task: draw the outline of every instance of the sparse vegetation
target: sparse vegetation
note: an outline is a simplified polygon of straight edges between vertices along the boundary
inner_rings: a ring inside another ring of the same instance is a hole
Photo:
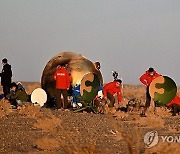
[[[0,117],[6,116],[7,115],[11,113],[12,112],[12,108],[9,102],[10,101],[8,101],[4,99],[3,98],[0,102]]]
[[[115,108],[109,109],[106,104],[100,109],[102,114],[97,114],[82,112],[84,113],[74,113],[70,111],[57,110],[53,110],[46,108],[41,108],[30,103],[28,103],[24,106],[19,108],[16,110],[12,109],[10,103],[6,100],[0,100],[0,127],[3,133],[0,136],[3,144],[0,145],[0,153],[56,153],[79,154],[91,154],[128,153],[132,154],[143,153],[163,153],[165,149],[166,153],[178,153],[179,143],[174,143],[170,144],[160,142],[154,147],[149,149],[145,148],[143,140],[143,135],[150,130],[156,130],[165,133],[178,133],[180,129],[180,121],[178,117],[171,117],[170,110],[164,107],[157,109],[155,114],[153,108],[149,109],[145,118],[139,116],[140,111],[138,110],[129,113],[122,111],[116,111]],[[123,91],[124,99],[121,105],[125,107],[128,101],[133,98],[139,98],[144,104],[145,96],[145,90],[143,86],[125,85]],[[30,84],[26,83],[25,87],[28,93],[31,93],[35,88],[40,87],[40,83]],[[21,145],[19,147],[15,144]]]

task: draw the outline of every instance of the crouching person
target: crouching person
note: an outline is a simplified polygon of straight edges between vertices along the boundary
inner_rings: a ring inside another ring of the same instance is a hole
[[[169,103],[168,102],[167,106],[172,108],[172,116],[176,116],[177,112],[179,116],[180,112],[180,97],[179,97],[176,95],[174,99]]]
[[[114,81],[106,84],[103,88],[103,94],[105,100],[107,100],[105,101],[110,100],[110,104],[107,106],[111,108],[114,107],[115,101],[115,97],[116,95],[118,99],[118,103],[119,105],[122,100],[121,85],[122,81],[119,79],[118,79]]]
[[[12,84],[11,82],[11,91],[7,96],[6,94],[6,98],[10,101],[11,105],[13,105],[16,109],[18,105],[19,106],[25,105],[25,104],[28,100],[28,96],[21,84],[17,85],[14,81]]]

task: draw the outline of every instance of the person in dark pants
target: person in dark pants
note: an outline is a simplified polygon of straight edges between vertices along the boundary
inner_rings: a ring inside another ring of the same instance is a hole
[[[103,96],[106,101],[109,99],[110,100],[110,104],[107,106],[111,108],[114,107],[115,101],[115,97],[113,96],[117,95],[119,105],[122,100],[121,84],[123,82],[119,79],[118,79],[114,81],[106,84],[103,88],[103,95],[105,96]]]
[[[4,97],[6,97],[6,95],[10,93],[11,79],[12,81],[11,77],[12,79],[12,74],[11,65],[8,64],[8,61],[5,57],[2,61],[3,68],[0,74],[1,80],[1,84],[3,88]]]
[[[68,105],[68,98],[67,100],[68,95],[68,91],[70,87],[70,78],[69,73],[65,67],[65,64],[61,64],[55,72],[54,74],[54,78],[56,81],[56,87],[58,94],[60,97],[57,97],[56,100],[56,104],[58,109],[62,107],[62,108],[66,109]],[[63,100],[61,100],[61,94],[63,96]]]
[[[150,67],[140,78],[140,80],[146,87],[146,99],[145,108],[141,114],[141,116],[145,116],[145,113],[147,109],[150,105],[151,101],[151,97],[149,93],[149,86],[154,79],[160,76],[161,76],[161,75],[157,73],[154,69],[155,68]]]
[[[26,104],[28,100],[28,96],[25,90],[22,86],[21,84],[17,84],[14,82],[12,83],[11,84],[11,92],[5,96],[7,97],[6,98],[11,102],[11,106],[12,104],[16,109],[17,107],[18,106],[22,106]]]
[[[146,100],[145,107],[146,109],[150,106],[151,98],[149,91],[149,86],[147,86],[146,89]]]

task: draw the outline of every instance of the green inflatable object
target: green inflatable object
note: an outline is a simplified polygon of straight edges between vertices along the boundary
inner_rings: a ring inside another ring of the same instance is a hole
[[[98,93],[99,88],[100,84],[100,81],[97,75],[98,74],[93,73],[89,73],[85,75],[84,75],[83,79],[81,81],[80,87],[80,91],[82,98],[83,101],[88,102],[92,101],[96,96]]]
[[[149,92],[151,97],[158,106],[161,106],[166,104],[172,101],[174,98],[177,92],[177,88],[176,84],[170,77],[166,76],[160,76],[156,78],[151,82],[151,83],[149,87]]]

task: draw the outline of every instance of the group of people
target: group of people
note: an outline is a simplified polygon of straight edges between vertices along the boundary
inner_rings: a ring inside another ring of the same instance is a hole
[[[65,101],[59,100],[57,106],[60,107],[66,108],[67,106],[67,98],[68,90],[70,87],[70,78],[69,73],[66,69],[64,64],[63,64],[55,71],[54,76],[55,81],[56,79],[56,87],[59,91],[60,96],[62,92],[62,94]],[[108,83],[102,88],[103,94],[103,98],[107,103],[109,99],[109,103],[110,102],[107,106],[111,108],[114,107],[115,101],[115,97],[117,97],[118,103],[119,104],[121,103],[122,99],[122,81],[116,77],[119,75],[115,72],[113,72],[114,81]],[[151,101],[151,97],[149,91],[149,87],[152,81],[156,78],[162,75],[158,73],[153,69],[155,68],[150,67],[140,78],[140,82],[146,86],[146,100],[144,108],[141,113],[140,115],[143,117],[146,117],[146,111],[150,106]],[[180,99],[177,94],[174,99],[169,103],[168,102],[167,107],[171,107],[173,111],[173,114],[171,115],[175,116],[177,114],[176,113],[180,112]],[[96,61],[95,66],[98,69],[100,69],[100,63],[97,63]],[[156,102],[154,102],[154,106],[156,107]]]
[[[156,78],[162,75],[160,74],[159,74],[153,69],[155,68],[150,67],[152,68],[150,68],[140,77],[140,81],[146,86],[146,98],[145,107],[142,113],[141,112],[141,116],[146,116],[145,113],[147,109],[150,105],[151,101],[151,97],[149,91],[149,87],[152,81]],[[180,96],[179,98],[177,94],[174,99],[166,105],[168,106],[166,107],[171,107],[173,112],[173,114],[171,115],[175,116],[177,112],[178,114],[180,111]],[[157,104],[156,103],[155,101],[154,104],[155,108]]]
[[[12,74],[11,65],[8,64],[8,60],[5,58],[2,60],[3,68],[0,74],[1,80],[1,84],[3,88],[3,93],[5,98],[10,100],[11,103],[16,107],[19,105],[24,105],[26,101],[27,103],[28,97],[28,96],[25,90],[22,86],[21,84],[16,84],[14,81],[12,84]],[[71,81],[71,76],[70,76],[65,64],[62,64],[57,67],[57,69],[54,73],[54,79],[56,83],[56,88],[60,96],[62,95],[64,99],[58,98],[57,97],[56,103],[56,107],[59,108],[64,108],[64,109],[68,108],[68,90],[70,89]],[[110,108],[114,107],[116,97],[118,101],[118,104],[120,104],[122,100],[122,81],[116,77],[118,75],[115,71],[113,74],[114,77],[114,81],[110,82],[103,86],[102,90],[103,94],[103,99],[107,102],[111,102],[107,104]],[[151,101],[151,97],[149,93],[149,86],[153,80],[162,75],[157,73],[154,69],[155,68],[150,68],[140,77],[140,81],[146,86],[146,100],[145,104],[144,109],[141,114],[141,116],[146,116],[145,114],[147,109],[150,105]],[[177,115],[175,114],[180,111],[180,99],[177,94],[174,99],[168,104],[167,105],[168,107],[172,107],[173,111],[173,115]],[[98,69],[100,69],[100,63],[96,61],[95,66]],[[156,107],[156,102],[155,105]]]
[[[12,65],[8,64],[8,60],[5,57],[2,61],[3,68],[2,69],[1,73],[0,73],[2,89],[3,89],[3,96],[1,97],[5,97],[4,98],[9,100],[10,101],[13,108],[17,108],[19,104],[21,106],[25,104],[28,100],[28,96],[26,92],[21,83],[18,83],[12,82],[12,71],[11,66]]]
[[[68,105],[68,98],[67,100],[68,95],[68,91],[70,87],[71,79],[70,75],[65,66],[65,64],[60,64],[54,74],[54,79],[56,82],[56,88],[59,92],[60,96],[62,93],[63,99],[58,100],[56,105],[58,109],[59,108],[63,107],[62,108],[66,109]],[[107,100],[109,99],[110,101],[109,107],[113,107],[115,103],[115,99],[114,95],[116,95],[119,103],[122,101],[121,86],[122,81],[119,79],[114,80],[114,81],[107,84],[103,87],[103,91],[104,99]],[[97,63],[96,61],[95,66],[98,69],[100,69],[100,63]]]

